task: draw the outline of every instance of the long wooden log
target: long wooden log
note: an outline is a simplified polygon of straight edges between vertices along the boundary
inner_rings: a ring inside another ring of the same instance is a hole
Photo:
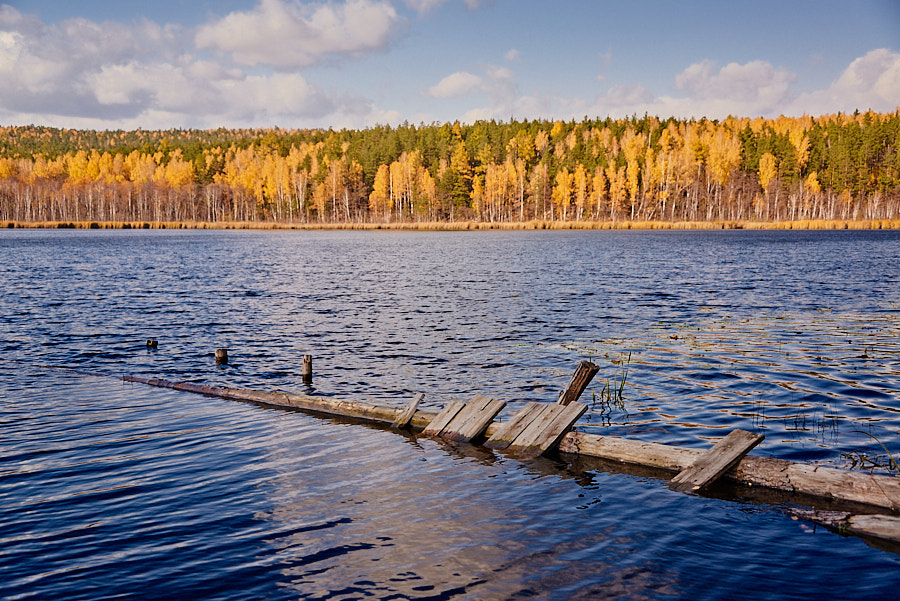
[[[900,478],[876,475],[792,462],[785,460],[747,455],[724,475],[726,479],[743,484],[802,494],[834,501],[858,503],[900,511]],[[701,450],[594,435],[578,432],[571,432],[562,439],[559,448],[560,452],[586,455],[623,463],[627,463],[679,472],[693,464],[705,452]]]
[[[746,455],[722,477],[746,485],[763,487],[810,496],[832,501],[864,504],[900,512],[900,478],[876,475],[792,462],[786,460]],[[404,409],[359,402],[278,392],[269,392],[237,388],[220,388],[183,382],[175,382],[159,379],[125,376],[123,380],[235,400],[248,401],[271,406],[296,408],[318,414],[333,415],[391,424]],[[693,464],[706,451],[668,445],[569,431],[559,443],[559,452],[594,457],[616,462],[680,472]],[[410,428],[422,430],[435,418],[438,412],[418,410],[410,421]],[[489,438],[504,425],[494,421],[484,433]]]

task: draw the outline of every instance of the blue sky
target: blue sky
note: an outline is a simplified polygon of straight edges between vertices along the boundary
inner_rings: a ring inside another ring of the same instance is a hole
[[[870,109],[893,112],[900,104],[900,1],[757,1],[753,3],[569,0],[335,0],[320,2],[292,0],[164,0],[132,2],[20,0],[0,5],[0,125],[32,124],[103,129],[251,127],[364,127],[380,123],[464,121],[519,118],[575,119],[649,113],[663,117],[792,116]]]

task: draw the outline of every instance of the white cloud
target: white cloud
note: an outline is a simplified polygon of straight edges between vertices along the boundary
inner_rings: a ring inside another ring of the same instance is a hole
[[[421,14],[426,13],[439,6],[447,2],[449,0],[404,0],[404,4],[411,9]]]
[[[716,72],[714,62],[708,61],[692,64],[675,78],[677,88],[687,91],[692,100],[708,103],[731,103],[735,108],[731,113],[744,115],[767,114],[785,104],[790,99],[790,87],[796,80],[796,74],[782,68],[777,68],[766,62],[760,61],[752,61],[742,65],[733,62],[726,65]]]
[[[480,66],[484,76],[476,75],[466,71],[459,71],[445,77],[435,85],[425,90],[425,95],[436,98],[455,98],[472,94],[485,94],[490,101],[491,107],[474,109],[474,114],[493,114],[507,112],[516,101],[518,85],[513,72],[505,67],[485,64]]]
[[[384,1],[362,0],[348,0],[342,4],[301,4],[295,1],[275,0],[262,0],[252,11],[231,13],[215,23],[201,26],[196,33],[195,42],[198,48],[208,48],[232,56],[236,63],[249,66],[264,65],[279,68],[297,68],[317,64],[336,56],[358,57],[371,52],[385,49],[403,22],[392,5]]]
[[[521,55],[518,49],[513,48],[506,52],[504,57],[507,61],[514,62],[519,61]]]
[[[163,26],[147,21],[132,25],[110,22],[100,25],[84,19],[71,19],[47,26],[36,17],[23,14],[8,6],[0,6],[0,119],[8,123],[36,123],[68,127],[114,128],[260,126],[276,124],[287,127],[339,126],[362,127],[395,118],[358,94],[327,91],[295,72],[246,71],[225,60],[212,62],[193,49],[190,32],[175,26]],[[353,18],[341,21],[337,28],[360,28]],[[314,20],[320,31],[332,31],[322,24],[323,13],[319,12]],[[370,2],[348,2],[343,9],[359,5],[378,6]]]
[[[449,2],[451,0],[403,0],[403,3],[409,8],[420,14],[425,14],[438,7]],[[490,4],[492,0],[464,0],[464,4],[471,10],[476,10],[486,4]]]
[[[815,91],[800,95],[788,110],[794,114],[822,114],[870,109],[881,112],[890,112],[900,107],[900,53],[887,49],[876,49],[854,60],[827,89]]]
[[[428,88],[427,95],[437,98],[450,98],[462,96],[476,92],[481,92],[485,81],[478,76],[468,72],[460,71],[447,76],[435,85]]]

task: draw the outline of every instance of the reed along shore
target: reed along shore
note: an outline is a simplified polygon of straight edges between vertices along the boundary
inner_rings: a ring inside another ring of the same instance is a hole
[[[261,221],[179,222],[123,221],[44,221],[38,222],[8,221],[0,222],[0,228],[7,229],[21,228],[44,229],[202,229],[225,230],[237,229],[246,230],[385,230],[408,231],[565,230],[726,230],[730,229],[765,230],[883,230],[900,229],[900,219],[876,219],[872,220],[806,220],[769,222],[747,221],[617,221],[554,221],[536,220],[520,222],[488,222],[466,221],[445,222],[423,221],[377,223],[373,222],[299,223]]]

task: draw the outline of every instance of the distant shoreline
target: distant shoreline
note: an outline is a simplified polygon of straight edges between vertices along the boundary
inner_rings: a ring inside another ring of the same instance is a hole
[[[876,219],[872,220],[808,220],[767,222],[745,221],[706,221],[684,222],[646,221],[637,222],[625,221],[566,221],[484,222],[465,221],[455,222],[400,222],[378,223],[359,222],[339,223],[235,222],[229,221],[213,222],[79,221],[58,221],[36,222],[0,221],[0,229],[202,229],[225,230],[357,230],[438,231],[595,230],[730,230],[742,229],[751,230],[855,230],[900,229],[900,219]]]

